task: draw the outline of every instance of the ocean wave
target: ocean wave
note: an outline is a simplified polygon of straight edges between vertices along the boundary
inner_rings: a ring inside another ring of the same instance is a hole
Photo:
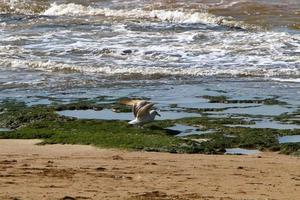
[[[179,10],[152,10],[134,9],[128,10],[122,9],[118,10],[107,8],[97,8],[90,6],[85,6],[77,4],[72,3],[66,4],[62,4],[52,3],[49,8],[42,13],[42,15],[57,16],[64,16],[62,15],[71,16],[80,16],[99,15],[103,15],[107,17],[133,18],[136,19],[145,19],[156,20],[173,23],[201,23],[208,24],[221,25],[240,28],[250,29],[257,28],[251,25],[247,25],[242,22],[233,21],[231,17],[222,17],[213,15],[206,12],[202,12],[192,11],[188,12]]]
[[[273,81],[282,82],[296,83],[300,83],[300,78],[272,78]]]
[[[99,75],[110,76],[115,75],[119,76],[121,75],[128,76],[132,75],[134,76],[138,74],[142,76],[147,76],[168,77],[172,76],[189,77],[217,76],[228,77],[268,77],[274,80],[281,81],[279,80],[286,81],[283,79],[273,79],[279,77],[284,77],[291,76],[296,78],[294,79],[285,79],[287,80],[299,81],[300,74],[300,70],[297,68],[266,68],[262,69],[253,67],[254,68],[249,67],[247,68],[243,67],[237,68],[231,67],[233,68],[228,67],[224,68],[214,67],[207,68],[198,66],[186,67],[162,67],[126,66],[127,67],[119,66],[99,66],[77,65],[68,64],[64,63],[60,63],[52,61],[34,61],[11,59],[5,59],[0,61],[0,65],[12,69],[31,69],[50,72],[78,73],[91,74],[95,76]]]
[[[72,3],[66,4],[61,4],[53,3],[46,11],[41,14],[45,15],[58,16],[62,15],[75,16],[100,15],[103,15],[108,17],[141,18],[147,18],[158,19],[162,21],[167,21],[177,23],[218,23],[222,19],[214,16],[207,13],[200,13],[198,12],[192,13],[175,10],[176,11],[160,10],[151,10],[151,11],[139,9],[123,10],[124,9],[117,10],[106,8],[96,8],[89,6],[88,7],[77,4]]]

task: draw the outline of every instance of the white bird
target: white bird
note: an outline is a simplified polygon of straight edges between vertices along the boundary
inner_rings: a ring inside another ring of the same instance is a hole
[[[152,103],[145,101],[138,101],[133,104],[132,109],[135,119],[129,122],[129,124],[137,124],[142,125],[149,122],[154,121],[154,120],[157,114],[159,116],[161,115],[155,110],[149,110],[153,107],[154,103]]]

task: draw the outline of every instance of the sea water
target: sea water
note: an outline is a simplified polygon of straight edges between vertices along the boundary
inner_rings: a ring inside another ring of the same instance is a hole
[[[51,99],[62,99],[91,98],[99,96],[128,97],[146,97],[157,103],[159,107],[166,107],[170,104],[176,104],[181,108],[230,108],[222,113],[256,114],[255,108],[262,111],[260,107],[250,108],[235,108],[234,105],[210,104],[200,97],[204,95],[224,95],[234,99],[262,99],[276,96],[281,100],[287,102],[289,106],[263,106],[263,112],[258,114],[278,115],[283,113],[296,111],[300,105],[300,2],[296,0],[279,1],[269,0],[249,0],[239,1],[229,0],[147,1],[138,0],[134,1],[114,0],[116,1],[72,0],[57,1],[53,0],[5,0],[0,2],[0,99],[13,98],[25,101],[32,105],[40,102],[37,97],[42,97],[42,102],[51,103]]]

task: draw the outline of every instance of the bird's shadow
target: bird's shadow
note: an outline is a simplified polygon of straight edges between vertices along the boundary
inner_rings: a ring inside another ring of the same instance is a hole
[[[161,131],[167,134],[168,135],[176,135],[182,132],[175,130],[173,130],[169,129],[160,127],[160,126],[155,125],[151,125],[146,127],[148,128],[146,129],[155,130]]]

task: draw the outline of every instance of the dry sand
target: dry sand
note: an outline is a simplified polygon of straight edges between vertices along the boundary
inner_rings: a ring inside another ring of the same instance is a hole
[[[258,155],[244,156],[198,155],[140,152],[131,152],[118,150],[100,149],[91,146],[69,145],[48,145],[44,146],[34,145],[40,140],[0,140],[0,199],[42,200],[47,199],[94,199],[98,200],[107,199],[224,199],[280,199],[295,200],[300,199],[300,158],[281,155],[274,153],[262,153]]]

